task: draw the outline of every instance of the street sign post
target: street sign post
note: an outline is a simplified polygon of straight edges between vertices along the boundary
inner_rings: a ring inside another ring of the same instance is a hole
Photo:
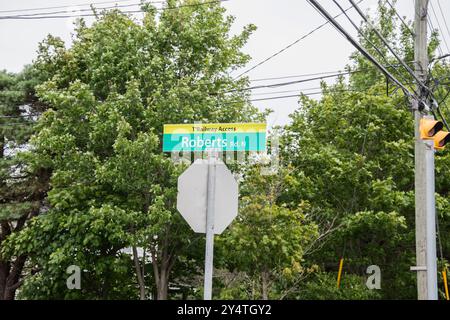
[[[188,152],[209,151],[208,160],[198,159],[179,177],[178,182],[177,209],[195,232],[206,234],[204,289],[204,300],[210,300],[212,296],[212,285],[214,234],[221,234],[237,215],[238,211],[238,185],[231,172],[222,161],[218,159],[218,152],[225,151],[264,151],[266,146],[266,125],[258,123],[242,123],[238,124],[196,124],[164,125],[163,151],[168,152],[190,151]]]
[[[208,160],[198,159],[178,178],[178,187],[177,208],[182,215],[194,231],[200,233],[206,233],[205,265],[204,288],[204,300],[210,300],[212,295],[213,253],[214,239],[214,234],[221,234],[224,230],[234,219],[237,215],[238,209],[238,185],[231,172],[222,161],[217,159],[216,155],[211,155]]]

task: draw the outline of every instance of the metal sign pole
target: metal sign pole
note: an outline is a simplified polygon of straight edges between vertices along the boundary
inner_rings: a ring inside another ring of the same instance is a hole
[[[204,300],[211,300],[212,296],[212,285],[213,263],[214,237],[214,217],[215,191],[216,169],[216,156],[214,152],[209,154],[207,190],[207,202],[206,225],[206,238],[205,261],[204,288]]]

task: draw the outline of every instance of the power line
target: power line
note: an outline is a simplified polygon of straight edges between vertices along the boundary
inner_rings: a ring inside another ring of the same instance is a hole
[[[224,104],[231,104],[238,103],[253,102],[284,99],[298,97],[302,96],[311,96],[323,94],[325,92],[322,90],[314,92],[304,92],[307,91],[321,89],[321,87],[314,87],[312,88],[304,88],[296,90],[273,92],[260,93],[260,95],[267,95],[279,93],[297,92],[297,94],[291,95],[283,95],[271,97],[256,98],[252,99],[244,100],[226,101]],[[32,122],[18,122],[0,123],[0,127],[30,126],[37,123],[34,121]],[[365,90],[361,90],[348,88],[342,89],[332,87],[329,92],[333,93],[334,92],[345,92],[362,93],[367,91]],[[376,94],[372,93],[372,95],[376,95],[380,96],[383,94]],[[11,116],[6,116],[7,118]]]
[[[307,0],[326,20],[330,21],[335,28],[365,57],[375,65],[385,76],[389,78],[395,83],[403,90],[404,94],[410,97],[414,95],[398,80],[381,64],[364,48],[349,34],[345,30],[316,0]]]
[[[336,71],[330,71],[314,73],[304,74],[297,75],[293,75],[277,77],[260,78],[254,79],[250,79],[249,82],[255,82],[273,80],[278,80],[283,79],[296,78],[309,76],[324,75],[334,73],[339,73],[340,71],[338,70]]]
[[[438,29],[435,29],[430,17],[427,21],[428,25],[431,30],[431,32],[436,32],[434,31]],[[440,55],[443,55],[443,51],[441,47],[441,44],[439,43],[437,48],[439,52]]]
[[[89,6],[93,5],[118,3],[136,1],[134,0],[118,0],[116,1],[108,1],[94,2],[75,5],[70,5],[58,6],[31,8],[22,9],[8,10],[4,10],[0,11],[0,13],[23,12],[32,11],[46,10],[57,9],[65,8],[69,8],[77,6],[81,7],[84,6]],[[163,3],[166,1],[152,1],[150,2],[145,2],[148,3]]]
[[[392,9],[395,13],[398,18],[399,18],[401,22],[413,37],[415,37],[415,35],[413,31],[412,31],[410,27],[406,22],[401,16],[393,5],[389,0],[386,0],[386,2]]]
[[[440,0],[437,0],[438,6],[443,19],[444,23],[445,26],[449,36],[450,36],[450,29],[447,23],[447,21],[444,15],[440,2]]]
[[[413,77],[421,88],[423,88],[432,99],[437,102],[436,98],[435,98],[433,93],[417,76],[414,71],[412,71],[410,67],[403,61],[391,47],[387,41],[374,26],[373,29],[386,46],[397,59],[404,67]],[[361,16],[366,22],[370,24],[368,20],[359,8],[354,2],[353,0],[349,0]],[[439,108],[439,105],[436,106],[437,111],[447,129],[450,130],[448,125]],[[437,118],[434,111],[432,107],[429,108],[434,117]],[[412,91],[416,94],[414,90]],[[429,19],[426,20],[430,21]]]
[[[237,79],[246,74],[252,71],[258,67],[269,61],[282,53],[298,43],[320,29],[329,24],[329,21],[326,21],[326,22],[320,25],[313,29],[309,32],[283,48],[255,65],[236,76],[235,79]],[[337,15],[333,18],[337,18],[343,14],[341,13]],[[350,7],[345,10],[346,12],[352,8]],[[362,2],[363,0],[359,0],[358,4]]]
[[[53,19],[68,18],[83,17],[87,17],[98,16],[104,13],[77,14],[73,15],[50,15],[53,13],[43,13],[39,16],[14,15],[8,16],[0,16],[0,20],[30,20]],[[197,3],[180,5],[178,6],[158,8],[155,10],[162,11],[171,10],[186,7],[195,7],[200,6],[217,3],[221,3],[226,2],[231,0],[212,0],[212,1]],[[135,13],[139,13],[144,11],[142,10],[130,10],[126,11],[120,11],[124,14]]]
[[[388,49],[407,71],[417,82],[420,86],[428,91],[430,90],[422,83],[422,82],[417,76],[414,72],[406,63],[395,51],[390,45],[389,43],[384,37],[370,22],[358,6],[359,5],[355,4],[353,0],[349,0],[350,2],[355,8],[358,13],[364,20],[364,21],[370,25],[376,34],[382,41]]]
[[[339,77],[337,76],[345,75],[356,72],[357,71],[347,71],[349,72],[344,72],[335,74],[316,77],[305,79],[298,80],[294,81],[275,83],[262,85],[252,86],[245,88],[234,89],[232,90],[226,91],[223,93],[229,93],[245,91],[258,89],[265,88],[273,88],[295,84],[313,81],[316,80],[320,80],[328,78]]]
[[[333,1],[338,8],[342,11],[353,26],[357,31],[376,51],[383,59],[387,63],[389,64],[389,61],[385,54],[376,46],[364,33],[347,14],[343,9],[341,5],[335,0],[333,0]],[[372,28],[381,39],[386,45],[386,41],[381,36],[376,29],[374,25],[373,27],[371,24],[362,13],[357,5],[351,1],[350,1],[352,5],[356,10],[362,17]],[[398,69],[399,68],[394,67],[395,71],[397,71],[397,74],[403,79],[401,80],[407,81],[403,75]],[[397,59],[401,62],[403,61],[399,59]]]
[[[361,72],[358,70],[354,71],[350,71],[332,74],[330,75],[326,75],[310,78],[293,81],[285,82],[272,83],[268,84],[253,86],[248,87],[244,88],[235,89],[223,92],[224,93],[228,93],[248,91],[253,90],[265,88],[274,88],[291,85],[296,84],[303,83],[330,78],[332,78],[357,72]],[[20,118],[29,117],[32,115],[22,115],[18,116],[0,116],[0,118]],[[216,95],[220,93],[215,92],[213,93],[208,93],[211,95]]]
[[[319,87],[313,87],[311,88],[306,88],[294,90],[287,90],[270,92],[254,93],[252,93],[252,96],[268,95],[277,94],[299,92],[314,90],[319,90],[323,88]]]
[[[64,14],[68,14],[72,12],[76,13],[81,12],[87,12],[85,11],[91,12],[96,9],[105,10],[119,8],[124,8],[136,6],[140,6],[142,4],[140,3],[133,3],[135,4],[118,5],[114,6],[110,6],[98,8],[88,8],[76,9],[69,11],[66,10],[64,11],[40,12],[36,13],[27,14],[23,14],[11,16],[6,16],[7,18],[12,17],[31,17],[47,15]],[[0,19],[5,18],[2,16],[0,16]]]
[[[20,16],[10,16],[0,17],[0,20],[34,20],[51,19],[72,18],[92,17],[101,15],[104,13],[99,13],[95,14],[93,13],[91,14],[67,15],[63,15],[53,16],[49,15],[45,16],[26,17]],[[127,11],[121,11],[122,14],[139,13],[143,12],[141,11],[143,10],[131,10]]]
[[[273,80],[277,80],[293,78],[297,78],[309,76],[323,75],[339,73],[345,74],[340,70],[335,70],[337,71],[326,71],[322,72],[305,74],[294,75],[275,77],[260,78],[254,79],[250,79],[249,82],[255,82]],[[401,64],[389,64],[385,65],[386,68],[393,67],[401,66]],[[365,70],[363,70],[353,70],[350,72],[361,72]],[[414,61],[409,61],[406,63],[414,63]]]
[[[295,95],[285,95],[273,97],[261,98],[245,100],[240,100],[225,102],[225,104],[244,103],[248,101],[249,102],[253,102],[271,100],[285,99],[288,98],[300,97],[301,95],[306,96],[310,96],[323,94],[323,91],[311,92],[304,93],[303,91],[299,91],[299,93]],[[330,92],[346,92],[361,93],[366,92],[361,90],[345,89],[337,89],[333,88],[335,89],[330,90]],[[385,95],[383,94],[374,94],[372,95],[378,96]]]
[[[435,11],[432,1],[430,1],[431,8],[434,16],[438,25],[439,29],[443,31],[442,26],[441,28],[440,22]],[[448,52],[450,52],[450,50],[445,37],[442,33],[442,38]]]
[[[331,78],[348,75],[361,72],[366,72],[362,69],[357,69],[344,72],[334,71],[322,72],[306,74],[302,74],[290,76],[280,77],[274,77],[258,79],[250,80],[251,81],[275,80],[282,79],[297,77],[301,77],[319,75],[316,77],[302,79],[294,81],[270,83],[268,84],[253,86],[226,91],[224,93],[240,92],[260,89],[267,88],[274,88],[291,85],[295,84],[304,83]],[[1,119],[29,118],[39,116],[35,114],[30,114],[28,115],[10,115],[0,116],[0,120]],[[309,88],[294,90],[280,91],[277,93],[298,92],[304,90],[309,90],[320,89],[320,86],[315,88]],[[275,92],[271,93],[258,93],[255,95],[271,94],[275,94]],[[394,64],[384,66],[387,68],[395,66]],[[217,92],[209,94],[215,95],[219,94]],[[333,72],[333,74],[329,74]]]

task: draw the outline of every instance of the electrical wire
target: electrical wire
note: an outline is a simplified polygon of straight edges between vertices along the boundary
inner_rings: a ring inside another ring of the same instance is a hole
[[[38,16],[13,15],[9,16],[0,16],[0,20],[30,20],[53,19],[68,18],[85,17],[91,17],[101,15],[102,13],[79,14],[69,15],[46,15],[43,12],[42,15]],[[226,2],[231,0],[212,0],[212,1],[197,3],[180,5],[178,6],[158,8],[155,10],[162,11],[171,10],[186,7],[193,7],[200,6],[217,3],[221,3]],[[135,13],[140,13],[144,10],[129,10],[127,11],[120,11],[124,14]]]
[[[234,89],[227,91],[223,92],[225,93],[229,93],[245,91],[258,89],[265,88],[273,88],[295,84],[313,81],[315,80],[319,80],[336,77],[343,75],[348,75],[346,74],[354,73],[354,71],[349,71],[347,72],[337,73],[335,74],[316,77],[311,78],[292,81],[287,82],[283,82],[268,84],[253,86],[248,87],[244,88]],[[217,94],[219,93],[214,93]]]
[[[430,90],[417,76],[414,71],[412,71],[408,65],[403,61],[391,47],[385,38],[380,34],[376,28],[373,29],[386,46],[397,59],[413,77],[416,80],[418,85],[423,89],[424,89],[427,95],[431,96],[433,100],[437,102],[437,101],[433,94]],[[365,16],[359,8],[354,2],[353,0],[349,0],[361,16],[367,23],[371,23]],[[450,128],[442,114],[441,110],[440,110],[438,104],[436,109],[444,124],[446,128],[450,131]],[[435,113],[432,107],[429,108],[434,117],[437,118]],[[426,20],[430,22],[430,18]],[[420,100],[418,99],[415,97],[416,100]]]
[[[134,0],[118,0],[116,1],[108,1],[94,2],[75,5],[54,6],[48,7],[28,8],[24,9],[4,10],[0,11],[0,13],[22,12],[33,11],[46,10],[57,9],[66,8],[70,8],[76,6],[88,6],[102,4],[108,4],[126,2],[136,1]],[[159,1],[153,2],[153,1],[150,3],[161,3],[164,1]]]
[[[422,81],[418,78],[414,72],[406,63],[395,51],[390,45],[389,43],[379,31],[372,25],[370,21],[364,14],[358,6],[353,0],[349,0],[349,1],[354,7],[360,16],[362,17],[365,22],[369,24],[372,28],[376,34],[388,49],[394,56],[402,65],[406,70],[417,82],[421,87],[428,91],[430,91],[429,90],[426,85],[422,83]]]
[[[449,36],[450,36],[450,29],[447,23],[447,21],[443,12],[443,10],[441,6],[440,0],[437,0],[439,10],[442,16],[444,23],[445,26]]]
[[[398,80],[381,64],[364,48],[349,34],[345,30],[316,0],[307,0],[316,10],[320,14],[327,20],[331,22],[332,24],[338,31],[343,36],[365,57],[370,61],[387,77],[391,79],[394,83],[400,87],[406,96],[411,97],[415,96]]]
[[[431,30],[431,32],[434,32],[438,29],[434,28],[434,25],[433,24],[431,20],[432,19],[427,19],[427,21],[428,25]],[[443,51],[441,47],[441,44],[439,43],[437,48],[438,50],[440,55],[443,55]]]
[[[302,83],[305,83],[320,80],[342,76],[348,75],[361,72],[365,72],[365,70],[359,69],[343,72],[336,71],[334,74],[328,74],[332,71],[326,72],[312,73],[293,76],[287,76],[290,77],[304,77],[310,75],[323,75],[321,76],[315,77],[286,82],[282,82],[270,83],[262,85],[253,86],[231,90],[223,92],[224,93],[240,92],[245,91],[256,90],[266,88],[274,88]],[[39,116],[35,114],[29,114],[27,115],[10,115],[0,116],[0,119],[29,118]],[[314,88],[308,88],[296,90],[279,91],[278,93],[299,92],[303,90],[310,90],[321,89],[319,86]],[[277,79],[284,79],[287,77],[271,77],[273,78],[257,79],[252,80],[254,81],[259,81]],[[271,93],[257,93],[252,95],[276,94],[275,92]],[[392,67],[395,65],[386,65],[386,68]],[[219,93],[215,92],[216,93],[208,93],[211,95],[216,95]]]
[[[258,101],[275,100],[289,98],[299,97],[303,95],[304,96],[311,96],[323,94],[323,91],[311,92],[306,92],[300,91],[298,94],[294,95],[285,95],[273,97],[261,98],[251,99],[247,100],[243,100],[229,101],[223,103],[226,104],[232,104],[237,103],[254,102]],[[329,92],[347,92],[360,93],[367,92],[362,90],[342,89],[333,89]],[[378,96],[385,95],[383,94],[374,94],[372,95]]]
[[[439,30],[443,31],[443,30],[434,8],[433,3],[434,2],[430,1],[430,5],[434,16],[436,20]],[[448,52],[450,52],[450,49],[446,40],[446,38],[442,33],[442,39],[445,45]]]
[[[415,37],[415,35],[413,31],[412,31],[410,27],[406,22],[401,16],[393,5],[389,0],[386,0],[386,2],[391,8],[394,12],[401,22],[409,32],[412,36],[413,37]]]
[[[309,96],[320,95],[324,93],[323,90],[312,92],[304,92],[306,91],[318,89],[323,89],[318,87],[316,88],[305,88],[294,91],[299,93],[292,95],[282,95],[273,97],[253,98],[255,99],[228,101],[224,102],[224,104],[230,104],[251,102],[266,101],[271,100],[275,100],[298,97],[302,96]],[[0,123],[0,127],[17,126],[28,126],[32,125],[36,123],[35,121],[31,122],[18,122]],[[349,88],[343,89],[331,88],[330,92],[347,92],[360,93],[367,92],[364,90],[358,90]],[[275,92],[271,93],[261,93],[264,94],[275,94]],[[377,95],[381,96],[381,94],[372,94]]]
[[[94,8],[84,8],[78,9],[70,8],[73,10],[68,11],[66,10],[62,11],[42,12],[26,14],[23,14],[11,16],[6,16],[6,18],[15,17],[31,17],[47,15],[66,14],[82,12],[91,12],[94,10],[106,10],[120,8],[126,8],[130,7],[139,6],[142,4],[140,3],[134,3],[136,4],[131,4],[121,5],[102,7]],[[0,20],[1,19],[5,18],[2,16],[0,16]]]
[[[344,12],[342,7],[336,0],[332,0],[335,4],[345,15],[354,28],[357,30],[358,34],[364,38],[376,51],[383,59],[385,62],[389,64],[389,61],[385,54],[371,41],[349,16],[348,14]],[[352,5],[360,15],[362,14],[364,20],[368,23],[368,19],[366,19],[364,15],[360,11],[358,6],[351,1],[350,1]],[[408,82],[408,79],[405,78],[402,73],[398,68],[394,67],[394,68],[397,73],[402,79],[404,81]],[[370,24],[369,24],[374,30],[378,35],[377,29],[376,31],[375,27]],[[399,58],[400,63],[402,62],[401,58],[400,60]]]
[[[250,79],[249,82],[256,82],[272,80],[277,80],[286,79],[303,77],[310,76],[323,75],[335,73],[339,73],[340,71],[338,70],[336,71],[330,71],[314,73],[305,74],[297,75],[293,75],[277,77],[260,78],[254,79]]]
[[[329,24],[329,21],[326,21],[309,32],[299,38],[293,42],[284,47],[280,50],[271,55],[260,62],[241,73],[237,76],[236,75],[235,80],[239,79],[239,78],[248,73],[261,66],[282,53],[295,45],[306,38],[311,35],[325,26]],[[333,18],[338,18],[343,14],[341,13],[337,15]],[[350,7],[345,10],[346,12],[352,8]],[[359,0],[358,4],[362,2],[363,0]]]

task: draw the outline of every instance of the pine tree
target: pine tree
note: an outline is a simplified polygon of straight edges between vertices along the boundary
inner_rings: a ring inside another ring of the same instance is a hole
[[[27,142],[33,130],[33,124],[43,105],[38,104],[34,92],[34,87],[39,81],[35,71],[29,67],[19,74],[14,74],[4,71],[0,71],[0,249],[4,240],[11,234],[21,230],[30,218],[37,215],[40,211],[46,188],[46,173],[39,170],[32,170],[26,167],[24,159],[20,156],[20,151],[27,148]],[[14,299],[16,290],[20,286],[22,273],[27,259],[26,254],[7,259],[0,257],[0,300],[9,300]]]

